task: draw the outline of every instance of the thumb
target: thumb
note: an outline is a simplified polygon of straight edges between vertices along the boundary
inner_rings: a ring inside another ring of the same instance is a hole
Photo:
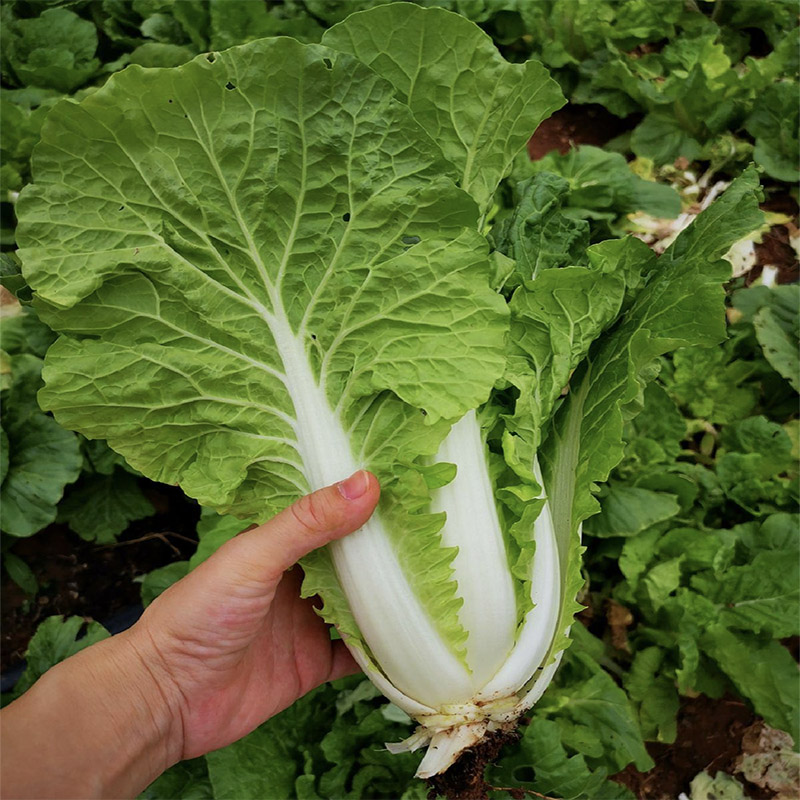
[[[341,482],[324,488],[303,497],[264,524],[241,534],[228,542],[217,552],[218,563],[225,562],[225,570],[229,575],[236,574],[247,581],[262,584],[279,580],[283,572],[311,551],[357,530],[367,521],[375,509],[381,491],[376,477],[363,469]]]

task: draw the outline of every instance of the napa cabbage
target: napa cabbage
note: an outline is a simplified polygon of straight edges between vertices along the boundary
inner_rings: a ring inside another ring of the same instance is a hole
[[[134,467],[153,479],[173,483],[217,512],[263,521],[300,496],[366,467],[380,478],[383,493],[377,513],[361,530],[306,558],[304,593],[322,595],[324,609],[376,686],[420,724],[409,740],[391,749],[415,749],[432,742],[418,775],[436,775],[489,731],[510,728],[545,689],[566,646],[580,586],[580,523],[597,509],[591,490],[621,458],[623,417],[634,411],[655,357],[680,345],[711,343],[724,336],[721,281],[728,275],[721,254],[758,223],[752,171],[740,179],[659,258],[635,238],[590,247],[585,266],[528,272],[513,260],[524,224],[505,225],[490,245],[486,237],[496,189],[537,124],[565,101],[555,83],[538,63],[508,64],[476,25],[448,12],[399,3],[355,14],[327,31],[320,46],[277,37],[206,55],[174,69],[127,68],[81,102],[62,102],[49,114],[33,159],[35,179],[18,201],[20,255],[39,315],[60,335],[46,356],[40,402],[63,426],[106,441]]]

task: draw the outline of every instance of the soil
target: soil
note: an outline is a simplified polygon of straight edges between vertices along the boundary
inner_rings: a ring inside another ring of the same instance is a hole
[[[746,281],[748,285],[758,279],[761,275],[765,266],[769,266],[778,270],[775,279],[776,283],[785,284],[797,282],[800,278],[800,263],[795,252],[790,243],[790,234],[797,231],[796,227],[791,223],[773,226],[763,235],[761,243],[755,244],[756,266],[748,272]]]
[[[428,779],[429,793],[429,800],[434,800],[438,797],[444,797],[448,800],[488,800],[489,796],[488,792],[499,788],[487,784],[484,778],[484,772],[487,766],[496,761],[505,745],[518,740],[521,735],[516,731],[494,731],[486,736],[478,745],[463,752],[452,766],[443,773]],[[525,790],[511,790],[514,798],[518,800],[525,795]]]
[[[74,615],[106,622],[119,611],[140,604],[139,584],[134,580],[150,571],[173,561],[188,558],[196,548],[196,527],[200,509],[177,489],[147,482],[143,488],[156,509],[156,515],[134,522],[112,545],[100,545],[82,540],[65,525],[54,524],[32,537],[18,540],[10,550],[24,560],[33,571],[40,586],[40,592],[32,602],[4,573],[0,601],[3,613],[0,619],[0,670],[3,674],[21,664],[30,639],[40,621],[53,614]]]
[[[613,115],[604,107],[598,104],[568,104],[542,123],[528,142],[528,151],[532,160],[537,160],[555,149],[561,154],[567,153],[572,145],[587,144],[600,147],[623,133],[633,129],[642,120],[642,115],[637,114],[622,118]]]
[[[688,794],[690,781],[703,770],[714,776],[719,771],[734,774],[737,760],[742,752],[742,739],[758,718],[743,701],[730,697],[712,699],[702,695],[695,698],[683,698],[678,717],[677,740],[672,744],[648,743],[647,748],[657,766],[645,773],[638,772],[632,765],[611,778],[628,788],[641,800],[674,800],[682,791]],[[739,773],[736,778],[745,784],[745,795],[756,800],[768,800],[775,795],[769,790],[746,782]]]

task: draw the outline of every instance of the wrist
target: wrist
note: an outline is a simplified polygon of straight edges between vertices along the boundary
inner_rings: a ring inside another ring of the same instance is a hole
[[[49,671],[27,692],[3,711],[4,765],[15,765],[4,772],[4,795],[19,797],[133,797],[180,758],[180,712],[171,707],[147,666],[147,656],[129,631],[87,648]],[[36,769],[35,764],[47,764],[47,770]]]

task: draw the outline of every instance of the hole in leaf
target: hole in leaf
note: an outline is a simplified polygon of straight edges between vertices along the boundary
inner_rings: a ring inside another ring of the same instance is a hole
[[[121,205],[118,210],[120,211],[124,210],[124,205]]]
[[[428,413],[425,409],[420,409],[421,413],[423,416],[427,416],[427,412]]]
[[[332,63],[331,59],[327,58],[323,58],[323,62],[328,70],[332,69]]]
[[[185,119],[188,119],[188,114],[185,114],[183,115]]]
[[[207,54],[206,55],[206,60],[210,63],[214,63],[216,59],[216,54],[212,52]]]
[[[422,240],[418,236],[404,235],[402,239],[403,244],[409,245],[413,245],[418,243]]]
[[[168,99],[168,103],[171,104],[174,102],[173,99]]]
[[[350,222],[351,216],[349,212],[347,212],[342,215],[342,220],[346,222]]]
[[[226,90],[231,90],[236,89],[236,86],[230,81],[228,81],[225,86]]]
[[[311,336],[312,340],[317,340],[317,335],[312,333]]]

